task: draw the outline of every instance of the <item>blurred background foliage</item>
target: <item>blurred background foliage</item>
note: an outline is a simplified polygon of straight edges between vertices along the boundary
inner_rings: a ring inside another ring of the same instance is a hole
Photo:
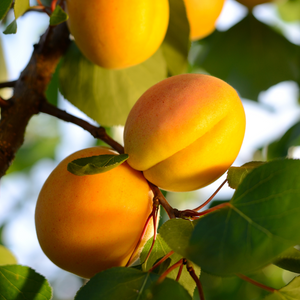
[[[99,122],[106,127],[109,134],[122,143],[122,127],[113,125],[122,125],[130,108],[140,95],[150,86],[169,75],[185,72],[195,72],[208,73],[224,80],[237,89],[245,104],[247,117],[250,116],[248,126],[265,123],[259,120],[264,114],[255,115],[258,109],[268,114],[276,113],[287,106],[292,107],[294,114],[286,114],[284,123],[274,128],[274,132],[263,141],[255,141],[256,137],[263,128],[256,127],[246,138],[254,140],[253,144],[245,140],[245,149],[249,143],[253,147],[245,150],[235,164],[240,165],[250,160],[268,160],[283,157],[299,157],[300,135],[299,95],[300,77],[300,0],[283,0],[258,6],[251,11],[233,0],[227,0],[216,30],[206,38],[190,43],[187,37],[189,28],[182,0],[171,0],[171,24],[164,42],[158,52],[144,64],[122,71],[106,71],[89,63],[73,45],[59,65],[46,93],[47,99],[53,104],[93,123]],[[54,289],[54,300],[63,300],[72,299],[82,283],[81,279],[57,268],[45,257],[39,248],[35,235],[33,217],[36,198],[45,179],[58,162],[72,152],[81,148],[103,143],[94,139],[77,127],[41,114],[32,119],[27,129],[24,145],[18,152],[9,172],[0,182],[0,244],[12,249],[19,263],[29,265],[47,277]],[[22,70],[28,60],[32,45],[46,28],[48,19],[39,13],[27,13],[18,20],[18,31],[15,37],[0,35],[0,82],[16,79],[18,70]],[[201,277],[207,300],[264,299],[266,292],[247,283],[237,277],[229,278],[222,278],[203,273]],[[219,181],[211,186],[200,191],[185,193],[165,193],[170,204],[179,209],[192,208],[205,201],[221,182]],[[272,265],[251,276],[256,280],[277,289],[288,283],[295,274]],[[264,94],[282,82],[292,87],[291,100],[283,97],[272,106],[272,102],[264,103]],[[16,47],[12,39],[18,39],[22,42],[30,43],[27,57],[20,63],[16,54],[20,49],[12,51],[8,45]],[[219,201],[226,201],[230,199],[233,191],[229,188],[215,197]],[[13,19],[13,15],[10,12],[0,25],[1,33]],[[113,104],[116,109],[109,116],[101,107],[103,99],[108,107]],[[2,98],[10,98],[11,90],[2,88],[1,93]],[[168,218],[162,209],[161,224]],[[49,5],[51,0],[42,0],[43,3]],[[59,89],[68,100],[63,99]],[[79,111],[76,106],[83,110],[85,114]],[[197,292],[193,299],[198,299]],[[92,72],[94,77],[89,79]]]

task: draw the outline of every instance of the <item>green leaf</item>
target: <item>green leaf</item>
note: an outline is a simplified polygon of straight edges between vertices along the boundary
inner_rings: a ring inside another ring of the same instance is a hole
[[[225,32],[220,32],[216,31],[211,35],[205,39],[195,43],[196,47],[202,46],[195,63],[193,69],[203,68],[210,74],[222,79],[234,87],[240,93],[241,97],[257,100],[259,93],[280,82],[291,80],[299,82],[300,74],[300,47],[290,42],[283,36],[265,24],[257,20],[252,14],[248,14],[244,19]]]
[[[270,160],[277,158],[284,158],[288,156],[288,151],[290,147],[295,146],[299,146],[300,144],[300,122],[297,122],[297,123],[287,130],[287,132],[279,139],[275,141],[268,145],[267,150],[267,159]]]
[[[15,34],[17,31],[17,25],[16,20],[13,20],[6,28],[3,32],[5,34]]]
[[[239,167],[230,167],[227,173],[227,177],[228,183],[231,188],[236,189],[239,185],[244,179],[248,173],[249,173],[255,168],[265,163],[266,162],[255,161],[251,161],[253,162],[249,162]]]
[[[288,270],[295,273],[300,273],[300,251],[292,247],[279,255],[273,263],[277,266],[286,270]]]
[[[59,92],[59,71],[61,63],[61,60],[59,64],[58,64],[49,84],[45,93],[46,95],[47,101],[56,106],[58,101]]]
[[[28,267],[17,265],[8,265],[4,266],[0,266],[0,299],[19,299],[42,300],[50,300],[52,297],[52,290],[49,284],[45,278],[41,275],[37,273],[32,269]]]
[[[115,155],[104,154],[104,155],[95,156],[77,159],[73,161],[68,164],[68,171],[74,174],[79,176],[92,175],[106,172],[118,166],[128,159],[129,156],[127,154]]]
[[[62,6],[57,5],[55,8],[55,9],[51,15],[50,16],[50,25],[53,26],[57,25],[66,21],[67,21],[68,17],[68,16],[65,11],[60,7]]]
[[[80,52],[74,43],[69,48],[69,49],[63,61],[60,71],[60,90],[64,97],[86,114],[103,126],[124,125],[128,114],[133,105],[144,92],[153,85],[166,77],[167,73],[165,60],[160,49],[145,62],[136,66],[120,70],[109,70],[98,67],[87,60]]]
[[[17,19],[25,13],[25,11],[29,9],[30,5],[29,0],[15,0],[14,9],[15,19]]]
[[[159,299],[165,300],[165,293],[169,290],[171,297],[170,299],[191,300],[191,298],[187,292],[180,284],[168,278],[167,278],[160,284],[155,283],[159,279],[159,275],[152,273],[145,273],[133,268],[115,267],[99,273],[89,280],[89,282],[79,290],[74,300],[96,300],[100,299],[111,300],[120,299],[143,300],[150,299],[161,300]]]
[[[186,250],[188,247],[190,238],[195,227],[196,223],[188,220],[180,219],[171,219],[164,223],[161,227],[159,231],[162,237],[171,249],[184,257],[188,256]]]
[[[288,22],[292,22],[299,21],[300,19],[300,0],[286,0],[288,1],[284,1],[278,2],[277,7],[278,5],[278,11],[280,16],[284,21]]]
[[[170,10],[170,18],[169,25],[166,36],[162,45],[162,49],[167,63],[168,70],[171,75],[175,75],[180,74],[186,72],[188,63],[187,59],[190,46],[190,42],[189,37],[190,31],[189,24],[186,13],[185,6],[183,0],[169,0]]]
[[[6,15],[10,8],[12,4],[13,0],[1,0],[0,5],[0,20],[2,20]]]
[[[209,273],[224,276],[255,271],[270,263],[285,250],[298,243],[300,239],[300,179],[300,160],[279,160],[267,163],[255,169],[245,177],[244,181],[240,184],[228,205],[204,216],[198,220],[189,243],[189,247],[185,250],[189,258],[197,264],[205,271]]]
[[[158,234],[153,248],[148,260],[142,265],[144,271],[148,271],[156,262],[167,254],[172,250],[163,239],[160,234]],[[191,277],[186,268],[184,267],[181,274],[179,282],[189,293],[192,297],[194,292],[196,285],[194,281]],[[153,239],[151,238],[146,243],[140,256],[140,261],[144,261],[150,249]],[[184,258],[179,254],[175,253],[170,256],[167,266],[168,267],[173,265],[181,259]],[[175,280],[177,276],[179,268],[177,268],[168,274],[168,278],[174,279]],[[196,275],[200,278],[200,268],[195,265],[194,267]],[[159,271],[158,274],[162,274]],[[156,269],[153,270],[156,272]],[[156,268],[159,269],[159,267]]]
[[[299,276],[295,278],[288,284],[288,285],[278,290],[272,294],[264,298],[264,300],[300,300],[300,276]]]
[[[14,255],[5,247],[1,245],[0,246],[0,265],[4,265],[15,264],[17,263],[17,261]]]
[[[2,46],[1,35],[0,38],[0,82],[4,82],[8,80],[8,74],[7,70],[6,61],[4,54],[3,48]],[[4,99],[8,99],[10,95],[10,93],[9,89],[0,89],[0,96],[4,98]]]

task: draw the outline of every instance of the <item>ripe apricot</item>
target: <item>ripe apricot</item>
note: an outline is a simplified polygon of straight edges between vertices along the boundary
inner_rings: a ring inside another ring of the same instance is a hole
[[[213,182],[225,172],[234,161],[238,154],[243,140],[245,129],[245,115],[242,103],[236,91],[225,82],[213,76],[198,74],[183,74],[168,78],[153,86],[144,93],[132,108],[125,123],[124,138],[125,152],[129,155],[128,164],[134,169],[143,171],[145,176],[149,181],[163,189],[171,191],[189,191],[201,188]]]
[[[71,33],[74,37],[77,45],[84,55],[92,62],[104,68],[113,69],[117,69],[124,68],[138,64],[144,61],[154,54],[162,43],[168,26],[169,18],[169,4],[168,0],[132,0],[128,1],[122,0],[92,0],[88,1],[74,0],[66,0],[66,9],[69,16],[68,25]]]
[[[203,0],[184,0],[187,15],[190,26],[190,36],[191,40],[197,40],[203,38],[207,36],[213,32],[215,28],[215,24],[222,10],[225,0],[209,0],[211,1]]]
[[[251,9],[255,6],[261,4],[270,2],[273,0],[238,0],[236,1],[242,4],[250,9]]]
[[[46,181],[39,195],[36,207],[35,220],[37,235],[41,247],[50,260],[61,268],[85,278],[90,278],[98,272],[114,266],[125,266],[141,235],[148,216],[152,209],[152,193],[147,182],[141,172],[132,169],[126,162],[107,172],[94,175],[78,176],[74,175],[67,170],[67,164],[77,158],[106,154],[115,154],[117,153],[105,147],[92,147],[74,153],[66,158],[55,168]],[[140,250],[153,233],[153,226],[151,221],[147,228],[145,237],[138,250]]]

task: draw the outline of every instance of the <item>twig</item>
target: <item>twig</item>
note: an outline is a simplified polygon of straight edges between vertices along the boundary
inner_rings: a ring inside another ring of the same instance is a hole
[[[167,275],[175,269],[178,268],[182,263],[183,265],[183,260],[184,260],[183,258],[181,259],[165,271],[159,278],[157,282],[157,283],[161,283],[167,276]]]
[[[0,107],[3,108],[7,108],[11,106],[12,104],[11,100],[4,100],[1,96],[0,99]]]
[[[175,218],[178,214],[178,210],[171,207],[169,203],[167,201],[158,187],[150,182],[148,182],[148,183],[154,194],[154,200],[157,199],[167,213],[170,219]]]
[[[187,263],[187,261],[184,257],[183,262],[180,266],[176,279],[176,281],[179,281],[181,276],[184,265],[188,264]]]
[[[272,293],[276,292],[278,290],[273,288],[272,288],[268,286],[266,286],[246,276],[242,274],[236,274],[237,276],[246,281],[254,285],[263,289]]]
[[[187,270],[195,282],[199,293],[200,300],[205,300],[204,295],[204,294],[201,282],[200,281],[194,270],[193,266],[188,262],[187,265]]]
[[[100,139],[106,143],[118,152],[118,153],[123,154],[124,152],[124,147],[114,140],[108,135],[107,134],[104,127],[97,127],[93,125],[88,122],[70,114],[65,111],[60,109],[46,101],[42,101],[40,106],[39,108],[40,112],[46,113],[46,114],[54,116],[59,119],[75,124],[80,127],[87,131],[95,138],[96,138]]]
[[[174,254],[174,251],[170,251],[169,253],[165,255],[165,256],[154,265],[153,264],[152,268],[150,268],[148,272],[152,272],[155,268],[161,264],[166,260],[173,254]]]
[[[208,200],[207,200],[202,204],[198,207],[192,210],[197,211],[198,211],[207,205],[215,196],[217,194],[227,181],[227,180],[226,178],[223,182],[214,193],[210,196]]]
[[[4,82],[0,83],[0,89],[5,88],[14,88],[17,81],[15,80],[13,81]]]

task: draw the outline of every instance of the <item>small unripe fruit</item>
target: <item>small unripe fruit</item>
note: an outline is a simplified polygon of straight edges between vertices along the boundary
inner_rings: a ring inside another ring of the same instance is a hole
[[[67,13],[69,14],[68,26],[72,35],[74,36],[76,44],[85,56],[92,62],[104,68],[113,69],[117,69],[129,67],[143,62],[155,53],[163,41],[168,26],[169,18],[169,5],[168,0],[92,0],[88,1],[76,0],[66,0]]]
[[[124,141],[125,153],[129,154],[128,164],[134,169],[143,171],[145,176],[149,181],[163,189],[171,191],[189,191],[201,188],[213,182],[225,172],[235,160],[241,147],[245,131],[245,115],[242,103],[236,91],[225,82],[215,77],[201,74],[183,74],[168,78],[151,87],[140,98],[133,107],[128,116],[124,131]]]
[[[184,0],[185,5],[188,19],[190,26],[190,36],[191,40],[197,40],[205,37],[212,33],[215,29],[215,25],[218,18],[222,10],[225,0]]]
[[[81,176],[76,176],[67,170],[67,164],[77,158],[108,154],[115,154],[117,153],[105,147],[92,147],[74,153],[66,158],[55,168],[46,181],[39,195],[36,207],[35,220],[38,239],[42,249],[51,261],[63,269],[88,279],[99,272],[114,266],[124,266],[128,261],[141,235],[148,216],[152,209],[152,193],[147,182],[141,172],[132,169],[126,162],[111,170],[101,174]],[[134,259],[136,260],[144,244],[153,234],[153,226],[151,221],[147,227],[145,236]]]

